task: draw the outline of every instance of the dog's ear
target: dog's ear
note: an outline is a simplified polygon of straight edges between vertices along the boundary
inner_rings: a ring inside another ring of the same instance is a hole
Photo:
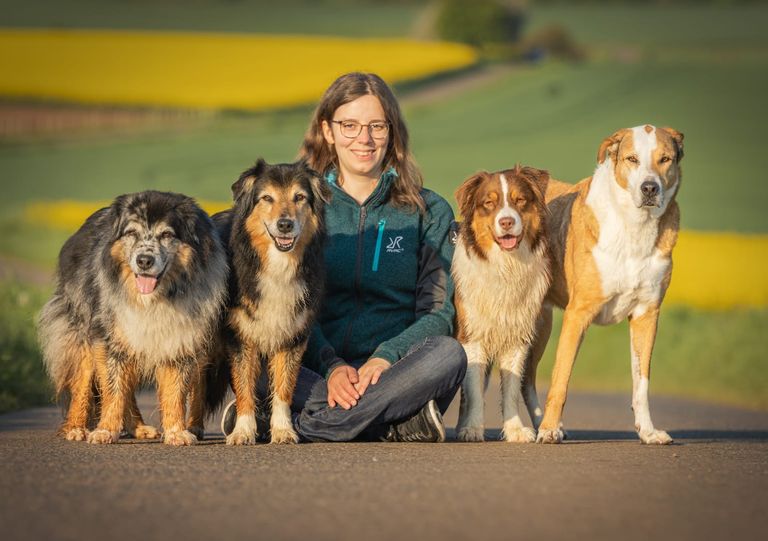
[[[201,235],[205,234],[204,228],[211,223],[208,214],[198,206],[194,199],[190,198],[186,198],[184,202],[183,226],[185,235],[184,242],[191,245],[195,248],[199,248]]]
[[[467,222],[472,219],[475,209],[476,203],[475,201],[477,190],[484,180],[488,178],[489,174],[487,171],[481,171],[466,179],[454,194],[458,204],[460,214],[463,220]]]
[[[125,208],[128,195],[120,195],[114,200],[110,206],[106,208],[106,219],[111,228],[111,243],[115,242],[121,237],[123,229],[125,225],[125,219],[123,209]]]
[[[537,197],[541,202],[545,202],[545,196],[550,177],[548,171],[526,166],[523,166],[520,170],[520,178],[523,178],[530,185]]]
[[[619,144],[626,134],[631,131],[625,128],[614,133],[602,141],[597,154],[597,160],[598,164],[601,164],[610,156],[614,163],[616,162],[616,157],[618,150]]]
[[[322,207],[330,202],[332,194],[330,188],[322,175],[310,167],[306,159],[301,159],[300,163],[308,175],[310,180],[310,185],[314,200],[315,210],[322,209]]]
[[[236,182],[231,187],[234,201],[238,202],[243,195],[251,190],[257,178],[263,173],[267,166],[266,162],[263,158],[259,158],[255,165],[242,173]]]
[[[684,147],[683,142],[684,138],[684,134],[670,127],[662,127],[661,129],[668,133],[672,138],[675,142],[677,149],[677,162],[680,162],[684,155]]]

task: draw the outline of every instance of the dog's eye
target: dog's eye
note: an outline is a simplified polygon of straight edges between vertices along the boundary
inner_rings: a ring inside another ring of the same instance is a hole
[[[165,241],[172,240],[174,237],[174,233],[170,231],[165,231],[161,234],[160,238]]]
[[[520,207],[524,207],[527,202],[527,200],[523,197],[518,197],[515,201],[516,205]]]
[[[129,237],[133,239],[139,238],[138,237],[138,233],[136,230],[130,229],[132,230],[127,230],[123,232],[123,237]]]
[[[626,160],[634,164],[639,164],[639,161],[637,157],[632,155],[626,157]]]
[[[274,201],[273,197],[267,194],[263,195],[262,195],[260,199],[265,202],[270,203],[274,202]]]
[[[671,159],[669,156],[662,156],[660,160],[660,163],[666,163],[672,160]]]
[[[486,200],[483,204],[484,207],[488,210],[493,210],[495,207],[495,202],[492,200]]]
[[[294,202],[298,203],[298,202],[306,200],[306,195],[305,195],[301,193],[297,193],[294,197]]]

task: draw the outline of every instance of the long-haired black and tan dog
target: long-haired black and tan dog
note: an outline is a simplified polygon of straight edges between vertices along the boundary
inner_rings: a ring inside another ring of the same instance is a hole
[[[260,159],[255,166],[245,171],[233,185],[234,207],[212,217],[228,247],[231,268],[228,312],[224,332],[224,349],[236,401],[237,420],[234,430],[227,438],[227,445],[255,444],[258,433],[255,416],[257,405],[256,388],[263,362],[266,362],[270,382],[271,402],[271,443],[291,443],[299,441],[291,423],[290,406],[302,357],[322,293],[323,278],[324,206],[330,197],[330,190],[320,176],[303,163],[269,165]],[[201,399],[206,394],[208,413],[220,405],[226,389],[219,378],[210,377],[210,373],[227,374],[219,365],[209,368],[209,387],[205,393],[196,393],[200,401],[192,405],[191,430],[202,430]]]
[[[200,363],[205,363],[218,326],[225,299],[228,268],[224,248],[210,218],[188,197],[178,194],[148,191],[118,197],[110,206],[95,212],[63,246],[59,258],[57,289],[39,317],[39,331],[46,366],[59,396],[70,402],[61,432],[68,440],[87,440],[92,443],[114,443],[124,429],[139,438],[156,437],[156,431],[143,423],[133,395],[141,379],[154,378],[157,383],[165,444],[186,445],[196,443],[196,437],[184,428],[186,397],[191,383],[197,378]],[[89,417],[93,415],[94,389],[102,408],[97,428],[88,434]]]

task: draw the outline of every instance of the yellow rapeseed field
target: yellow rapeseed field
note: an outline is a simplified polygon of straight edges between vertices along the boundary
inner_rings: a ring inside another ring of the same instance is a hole
[[[689,231],[682,231],[673,254],[674,266],[672,284],[667,294],[665,304],[680,304],[705,309],[724,309],[768,306],[768,281],[765,270],[768,266],[768,235],[750,235]],[[68,231],[75,231],[93,211],[107,205],[108,201],[97,203],[66,200],[54,202],[35,202],[25,207],[24,216],[28,222]],[[211,214],[228,208],[230,203],[206,201],[200,201],[201,206]]]
[[[751,235],[690,231],[682,231],[673,254],[673,266],[672,282],[665,302],[681,304],[702,308],[718,308],[761,307],[768,306],[768,275],[765,270],[768,266],[768,235]]]
[[[164,32],[66,30],[2,30],[0,36],[0,96],[63,100],[80,103],[251,110],[287,107],[316,101],[331,81],[340,74],[357,70],[375,72],[391,83],[418,78],[471,65],[478,59],[473,48],[458,44],[397,39],[359,39],[295,36]]]

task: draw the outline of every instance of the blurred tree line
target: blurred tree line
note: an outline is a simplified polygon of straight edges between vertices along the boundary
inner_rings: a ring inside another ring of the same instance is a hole
[[[551,25],[540,29],[529,35],[524,34],[528,6],[531,2],[523,0],[439,0],[433,5],[436,12],[434,24],[437,36],[442,39],[470,44],[479,48],[487,59],[496,60],[537,60],[544,56],[552,56],[572,61],[583,60],[584,54],[583,49],[576,44],[566,29],[560,25]]]

